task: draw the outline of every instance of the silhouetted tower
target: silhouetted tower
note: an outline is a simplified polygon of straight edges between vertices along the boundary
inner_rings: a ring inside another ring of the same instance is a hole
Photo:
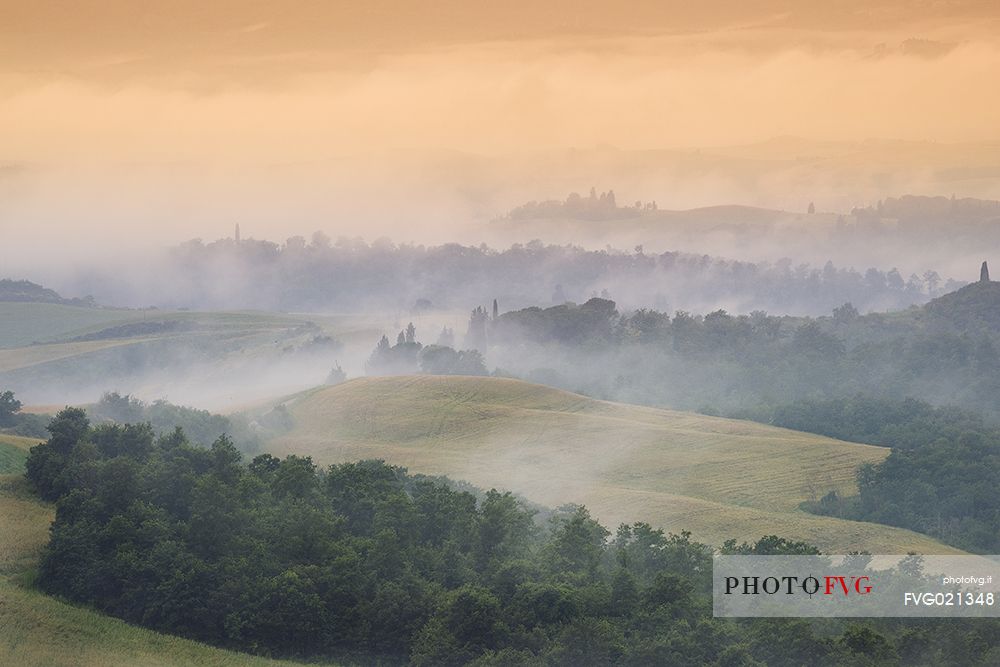
[[[492,306],[492,319],[497,321],[499,315],[498,308],[498,300],[494,298]]]
[[[982,264],[981,269],[980,282],[990,282],[988,267],[986,260]]]
[[[238,223],[235,226],[235,233],[234,237],[237,244],[240,243],[241,239],[240,232],[240,227]]]

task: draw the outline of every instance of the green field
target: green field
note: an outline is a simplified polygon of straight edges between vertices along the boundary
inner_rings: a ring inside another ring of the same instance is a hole
[[[291,315],[257,312],[140,311],[90,308],[40,303],[0,303],[0,373],[58,362],[86,361],[96,353],[114,348],[123,348],[167,340],[174,347],[187,346],[197,348],[209,345],[226,344],[230,350],[246,354],[250,351],[267,352],[302,344],[317,336],[331,336],[344,343],[373,346],[386,322],[378,316]],[[116,331],[116,327],[140,325],[144,322],[157,325],[170,324],[176,329],[144,334]],[[95,340],[78,340],[88,336]]]
[[[0,303],[0,374],[36,368],[55,368],[48,375],[68,375],[71,370],[84,369],[96,374],[95,365],[109,367],[116,357],[108,354],[141,350],[152,343],[165,342],[173,349],[198,349],[205,345],[228,341],[231,347],[238,350],[246,345],[255,346],[287,336],[288,331],[304,325],[305,320],[261,313],[205,313],[101,309],[38,303]],[[112,328],[143,322],[168,323],[178,326],[177,330],[141,335],[121,335]],[[88,334],[97,340],[75,340]],[[162,354],[163,346],[156,348]]]
[[[46,347],[56,343],[82,344],[72,339],[123,325],[145,322],[176,322],[189,325],[194,332],[239,336],[270,331],[279,332],[292,327],[314,324],[320,332],[337,334],[340,338],[350,340],[361,334],[366,341],[386,323],[386,317],[350,315],[304,315],[271,313],[256,311],[186,311],[107,309],[43,303],[0,302],[0,350],[17,348]],[[123,339],[114,338],[100,341],[85,341],[86,344],[114,342],[119,345]],[[144,339],[175,335],[168,333],[135,338]]]
[[[0,434],[0,475],[15,474],[21,474],[24,469],[24,463],[27,457],[29,448],[38,442],[38,440],[16,436]]]
[[[378,322],[392,321],[374,316],[297,315],[254,312],[185,312],[105,310],[48,304],[0,303],[0,389],[11,389],[27,404],[61,405],[95,400],[103,391],[116,390],[153,399],[170,394],[188,396],[187,401],[230,406],[292,392],[320,383],[337,362],[365,358],[383,332]]]
[[[141,320],[148,315],[142,311],[92,308],[43,303],[0,302],[0,348],[10,348],[59,340],[92,330]]]
[[[209,312],[109,309],[92,308],[41,303],[16,303],[0,302],[0,348],[13,348],[69,342],[78,337],[97,333],[109,328],[145,322],[174,322],[192,325],[198,329],[237,335],[264,330],[277,330],[306,323],[306,318],[259,312]]]
[[[888,450],[748,422],[599,401],[562,391],[509,379],[423,376],[399,378],[364,378],[299,394],[286,402],[296,422],[294,430],[269,444],[273,453],[311,455],[319,464],[378,457],[416,472],[445,475],[481,486],[515,490],[532,500],[551,507],[567,503],[584,503],[603,524],[613,527],[624,521],[645,521],[671,531],[689,530],[701,541],[717,544],[730,537],[749,541],[770,533],[807,541],[832,554],[863,549],[876,553],[958,553],[955,549],[912,531],[811,515],[798,509],[799,503],[835,489],[844,494],[854,491],[854,471],[860,463],[883,460]]]

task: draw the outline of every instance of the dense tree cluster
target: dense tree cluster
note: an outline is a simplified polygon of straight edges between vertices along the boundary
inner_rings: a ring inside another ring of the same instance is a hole
[[[415,373],[419,366],[419,355],[424,346],[416,338],[415,327],[411,321],[406,328],[398,333],[395,345],[391,345],[387,336],[383,335],[377,344],[365,366],[368,375],[393,375]]]
[[[904,195],[900,197],[890,197],[879,201],[873,206],[851,210],[852,215],[867,215],[895,219],[905,228],[925,227],[948,227],[959,224],[969,224],[994,225],[1000,217],[1000,201],[957,197]]]
[[[149,403],[130,395],[112,391],[103,393],[98,402],[89,408],[89,415],[95,422],[112,422],[120,424],[137,423],[148,423],[156,436],[169,434],[179,427],[195,442],[203,443],[212,442],[226,433],[239,442],[245,453],[258,450],[263,436],[285,432],[287,425],[281,423],[285,416],[277,413],[265,413],[253,425],[240,415],[226,416],[195,408],[176,405],[161,398]]]
[[[563,218],[594,221],[619,220],[638,217],[645,213],[658,211],[656,201],[645,202],[637,201],[629,206],[619,206],[613,190],[598,194],[595,188],[591,188],[588,196],[584,197],[575,192],[569,194],[565,200],[549,200],[528,202],[511,210],[507,217],[512,220],[532,220],[550,218],[556,219]]]
[[[27,437],[43,437],[47,434],[45,428],[48,418],[40,415],[21,412],[23,406],[21,401],[17,399],[13,391],[9,390],[0,391],[0,431]]]
[[[17,414],[22,409],[22,403],[17,399],[12,391],[8,390],[0,392],[0,427],[8,427],[14,425]]]
[[[545,308],[534,307],[503,313],[488,326],[489,349],[484,352],[490,364],[516,376],[538,380],[599,398],[750,416],[803,399],[848,398],[858,393],[894,400],[903,395],[940,404],[954,404],[985,415],[989,420],[1000,420],[1000,333],[985,326],[969,330],[961,323],[976,319],[972,312],[1000,312],[1000,283],[989,283],[988,294],[968,307],[966,293],[982,291],[977,283],[921,308],[893,314],[860,315],[850,303],[839,306],[830,317],[808,318],[769,315],[761,310],[738,316],[720,310],[699,316],[681,310],[671,314],[647,308],[620,314],[614,302],[596,297],[579,306],[571,303]]]
[[[803,401],[775,409],[772,420],[775,424],[850,440],[893,447],[889,457],[879,464],[862,466],[858,473],[859,495],[842,498],[833,490],[821,498],[804,503],[805,508],[818,513],[903,527],[931,535],[963,549],[985,553],[996,553],[1000,546],[1000,429],[987,425],[980,416],[957,408],[937,408],[913,399],[895,401],[862,396],[824,401]]]
[[[859,493],[853,511],[844,512],[854,518],[908,528],[934,536],[963,549],[993,554],[1000,550],[1000,436],[987,437],[976,433],[967,433],[955,440],[943,439],[922,447],[908,450],[894,449],[886,460],[879,464],[863,466],[858,473]]]
[[[396,345],[390,345],[388,337],[383,335],[377,344],[366,364],[366,372],[370,375],[391,375],[410,374],[418,372],[435,375],[488,375],[483,355],[477,349],[463,350],[456,350],[443,342],[453,342],[454,335],[447,329],[442,331],[438,344],[426,346],[416,340],[416,330],[412,322],[406,328],[398,333]],[[483,309],[479,309],[473,313],[473,322],[477,314]]]
[[[26,280],[14,280],[5,278],[0,280],[0,302],[17,302],[52,303],[88,307],[92,307],[96,305],[93,297],[66,299],[53,290]]]
[[[490,337],[499,344],[511,340],[524,340],[536,343],[555,342],[573,344],[588,342],[611,342],[617,332],[616,328],[619,323],[619,315],[614,301],[595,297],[580,305],[566,303],[548,308],[532,307],[503,314],[496,319],[490,329]]]
[[[558,509],[543,525],[526,505],[506,492],[472,493],[442,481],[418,477],[375,460],[317,468],[308,457],[260,455],[244,466],[239,451],[224,437],[208,448],[190,445],[179,430],[156,439],[149,425],[90,425],[83,410],[66,409],[52,421],[49,441],[31,450],[27,475],[42,496],[58,502],[56,520],[38,572],[42,589],[145,626],[216,644],[263,654],[422,665],[602,665],[615,664],[782,665],[859,665],[934,664],[945,656],[972,664],[992,664],[1000,642],[995,622],[966,623],[961,631],[943,632],[944,623],[859,625],[832,620],[822,624],[776,620],[733,622],[712,618],[710,605],[711,549],[683,535],[668,535],[645,524],[622,525],[613,537],[580,506]],[[815,553],[808,545],[770,537],[753,544],[726,543],[732,553]]]
[[[800,400],[758,415],[743,415],[782,427],[826,435],[838,439],[903,449],[916,449],[942,441],[956,441],[965,434],[971,432],[982,433],[991,431],[980,414],[952,406],[935,407],[926,402],[911,398],[894,399],[858,394],[854,396],[824,400]]]
[[[420,355],[420,364],[421,372],[434,375],[487,375],[486,365],[482,356],[477,350],[463,350],[457,351],[450,347],[444,346],[432,345],[424,348]]]

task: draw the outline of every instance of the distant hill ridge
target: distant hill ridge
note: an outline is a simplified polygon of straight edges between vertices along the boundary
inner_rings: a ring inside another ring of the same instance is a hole
[[[944,220],[955,220],[967,222],[986,222],[1000,219],[1000,201],[971,198],[961,198],[937,196],[904,195],[897,198],[889,197],[874,206],[863,210],[869,213],[874,213],[882,217],[894,218],[907,222],[932,222]],[[856,209],[853,214],[859,213],[862,209]]]
[[[96,307],[93,297],[66,299],[53,290],[26,280],[0,279],[0,302],[19,302],[50,303],[90,307]]]
[[[770,221],[788,214],[784,211],[737,204],[707,206],[680,210],[660,209],[655,201],[639,201],[619,206],[613,189],[599,194],[592,188],[588,197],[573,192],[564,200],[529,201],[510,210],[505,217],[512,221],[562,218],[583,221],[601,221],[622,220],[641,217],[669,218],[680,217],[696,219],[702,218],[730,220]]]
[[[613,190],[598,194],[593,188],[587,197],[573,192],[564,200],[529,201],[510,210],[505,218],[513,221],[563,218],[575,220],[606,221],[651,216],[657,219],[674,218],[694,219],[705,218],[717,221],[748,222],[771,222],[797,212],[738,204],[729,204],[697,207],[688,209],[660,209],[655,201],[618,204]],[[904,195],[899,197],[888,197],[871,206],[852,208],[850,215],[859,218],[880,220],[885,219],[897,220],[905,224],[917,224],[947,220],[969,223],[993,222],[1000,218],[1000,201],[972,198],[960,198],[940,196]]]

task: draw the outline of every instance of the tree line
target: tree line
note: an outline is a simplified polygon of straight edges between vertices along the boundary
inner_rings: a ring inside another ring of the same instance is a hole
[[[376,460],[317,467],[308,457],[259,455],[246,464],[230,439],[221,436],[209,448],[190,444],[180,429],[157,437],[148,424],[90,424],[85,411],[68,407],[51,422],[49,440],[31,450],[26,474],[41,497],[57,502],[56,518],[37,573],[41,589],[141,625],[218,645],[266,655],[383,664],[446,665],[564,665],[657,664],[734,666],[803,665],[993,664],[1000,653],[1000,628],[995,620],[926,622],[763,619],[737,621],[712,618],[710,592],[712,547],[640,523],[620,525],[613,535],[580,507],[571,505],[548,513],[544,521],[523,501],[503,491],[474,492],[446,480],[423,478]],[[727,553],[818,553],[812,546],[771,536],[754,543],[726,542]]]
[[[770,423],[854,441],[893,447],[891,453],[882,463],[861,465],[857,474],[859,494],[843,497],[833,491],[803,504],[806,509],[815,513],[899,526],[927,534],[965,550],[993,554],[1000,548],[1000,428],[987,424],[981,415],[953,407],[935,407],[914,399],[892,400],[860,395],[846,399],[801,401],[774,409]]]
[[[500,248],[452,243],[435,246],[396,244],[384,238],[368,243],[356,238],[332,239],[318,232],[310,239],[295,236],[281,243],[263,240],[193,240],[172,249],[158,273],[158,284],[145,284],[140,280],[123,283],[119,277],[94,275],[86,287],[107,303],[155,303],[162,307],[189,307],[211,309],[263,309],[279,311],[410,312],[462,308],[486,294],[497,296],[506,306],[558,305],[569,299],[580,303],[603,293],[632,309],[648,304],[664,310],[711,310],[722,304],[738,304],[741,311],[761,309],[815,316],[849,300],[863,311],[905,307],[925,302],[940,290],[958,287],[933,271],[908,276],[891,267],[868,267],[860,270],[827,262],[819,266],[783,260],[772,262],[737,261],[704,254],[613,249],[591,250],[576,246],[547,244],[536,240]]]
[[[1000,284],[981,282],[939,299],[924,308],[887,315],[862,315],[848,303],[822,318],[775,317],[762,312],[735,316],[719,310],[703,316],[643,310],[620,314],[612,301],[596,298],[585,303],[510,311],[489,322],[490,359],[509,374],[602,398],[678,408],[747,419],[848,440],[893,448],[885,462],[859,470],[859,495],[843,499],[834,492],[805,502],[810,511],[910,528],[972,552],[995,553],[1000,546],[996,525],[1000,525],[1000,344],[995,323],[1000,302]]]
[[[447,327],[440,333],[436,343],[426,346],[417,340],[415,327],[411,321],[405,329],[400,331],[394,345],[390,345],[388,336],[384,335],[379,340],[365,365],[366,373],[370,375],[401,375],[419,373],[435,375],[462,375],[483,376],[488,374],[483,355],[476,349],[457,350],[452,347],[454,343],[454,334]],[[474,321],[478,311],[474,311]]]
[[[578,305],[571,303],[545,308],[533,307],[506,312],[488,323],[486,357],[490,365],[509,375],[542,382],[603,399],[729,414],[764,412],[803,398],[822,400],[849,397],[859,393],[878,398],[910,397],[980,413],[990,422],[1000,422],[1000,337],[990,318],[1000,311],[1000,292],[967,308],[941,308],[940,299],[923,308],[885,314],[862,315],[850,303],[836,307],[830,315],[810,318],[771,315],[761,310],[738,316],[719,310],[702,315],[646,309],[620,312],[615,302],[597,297]]]

